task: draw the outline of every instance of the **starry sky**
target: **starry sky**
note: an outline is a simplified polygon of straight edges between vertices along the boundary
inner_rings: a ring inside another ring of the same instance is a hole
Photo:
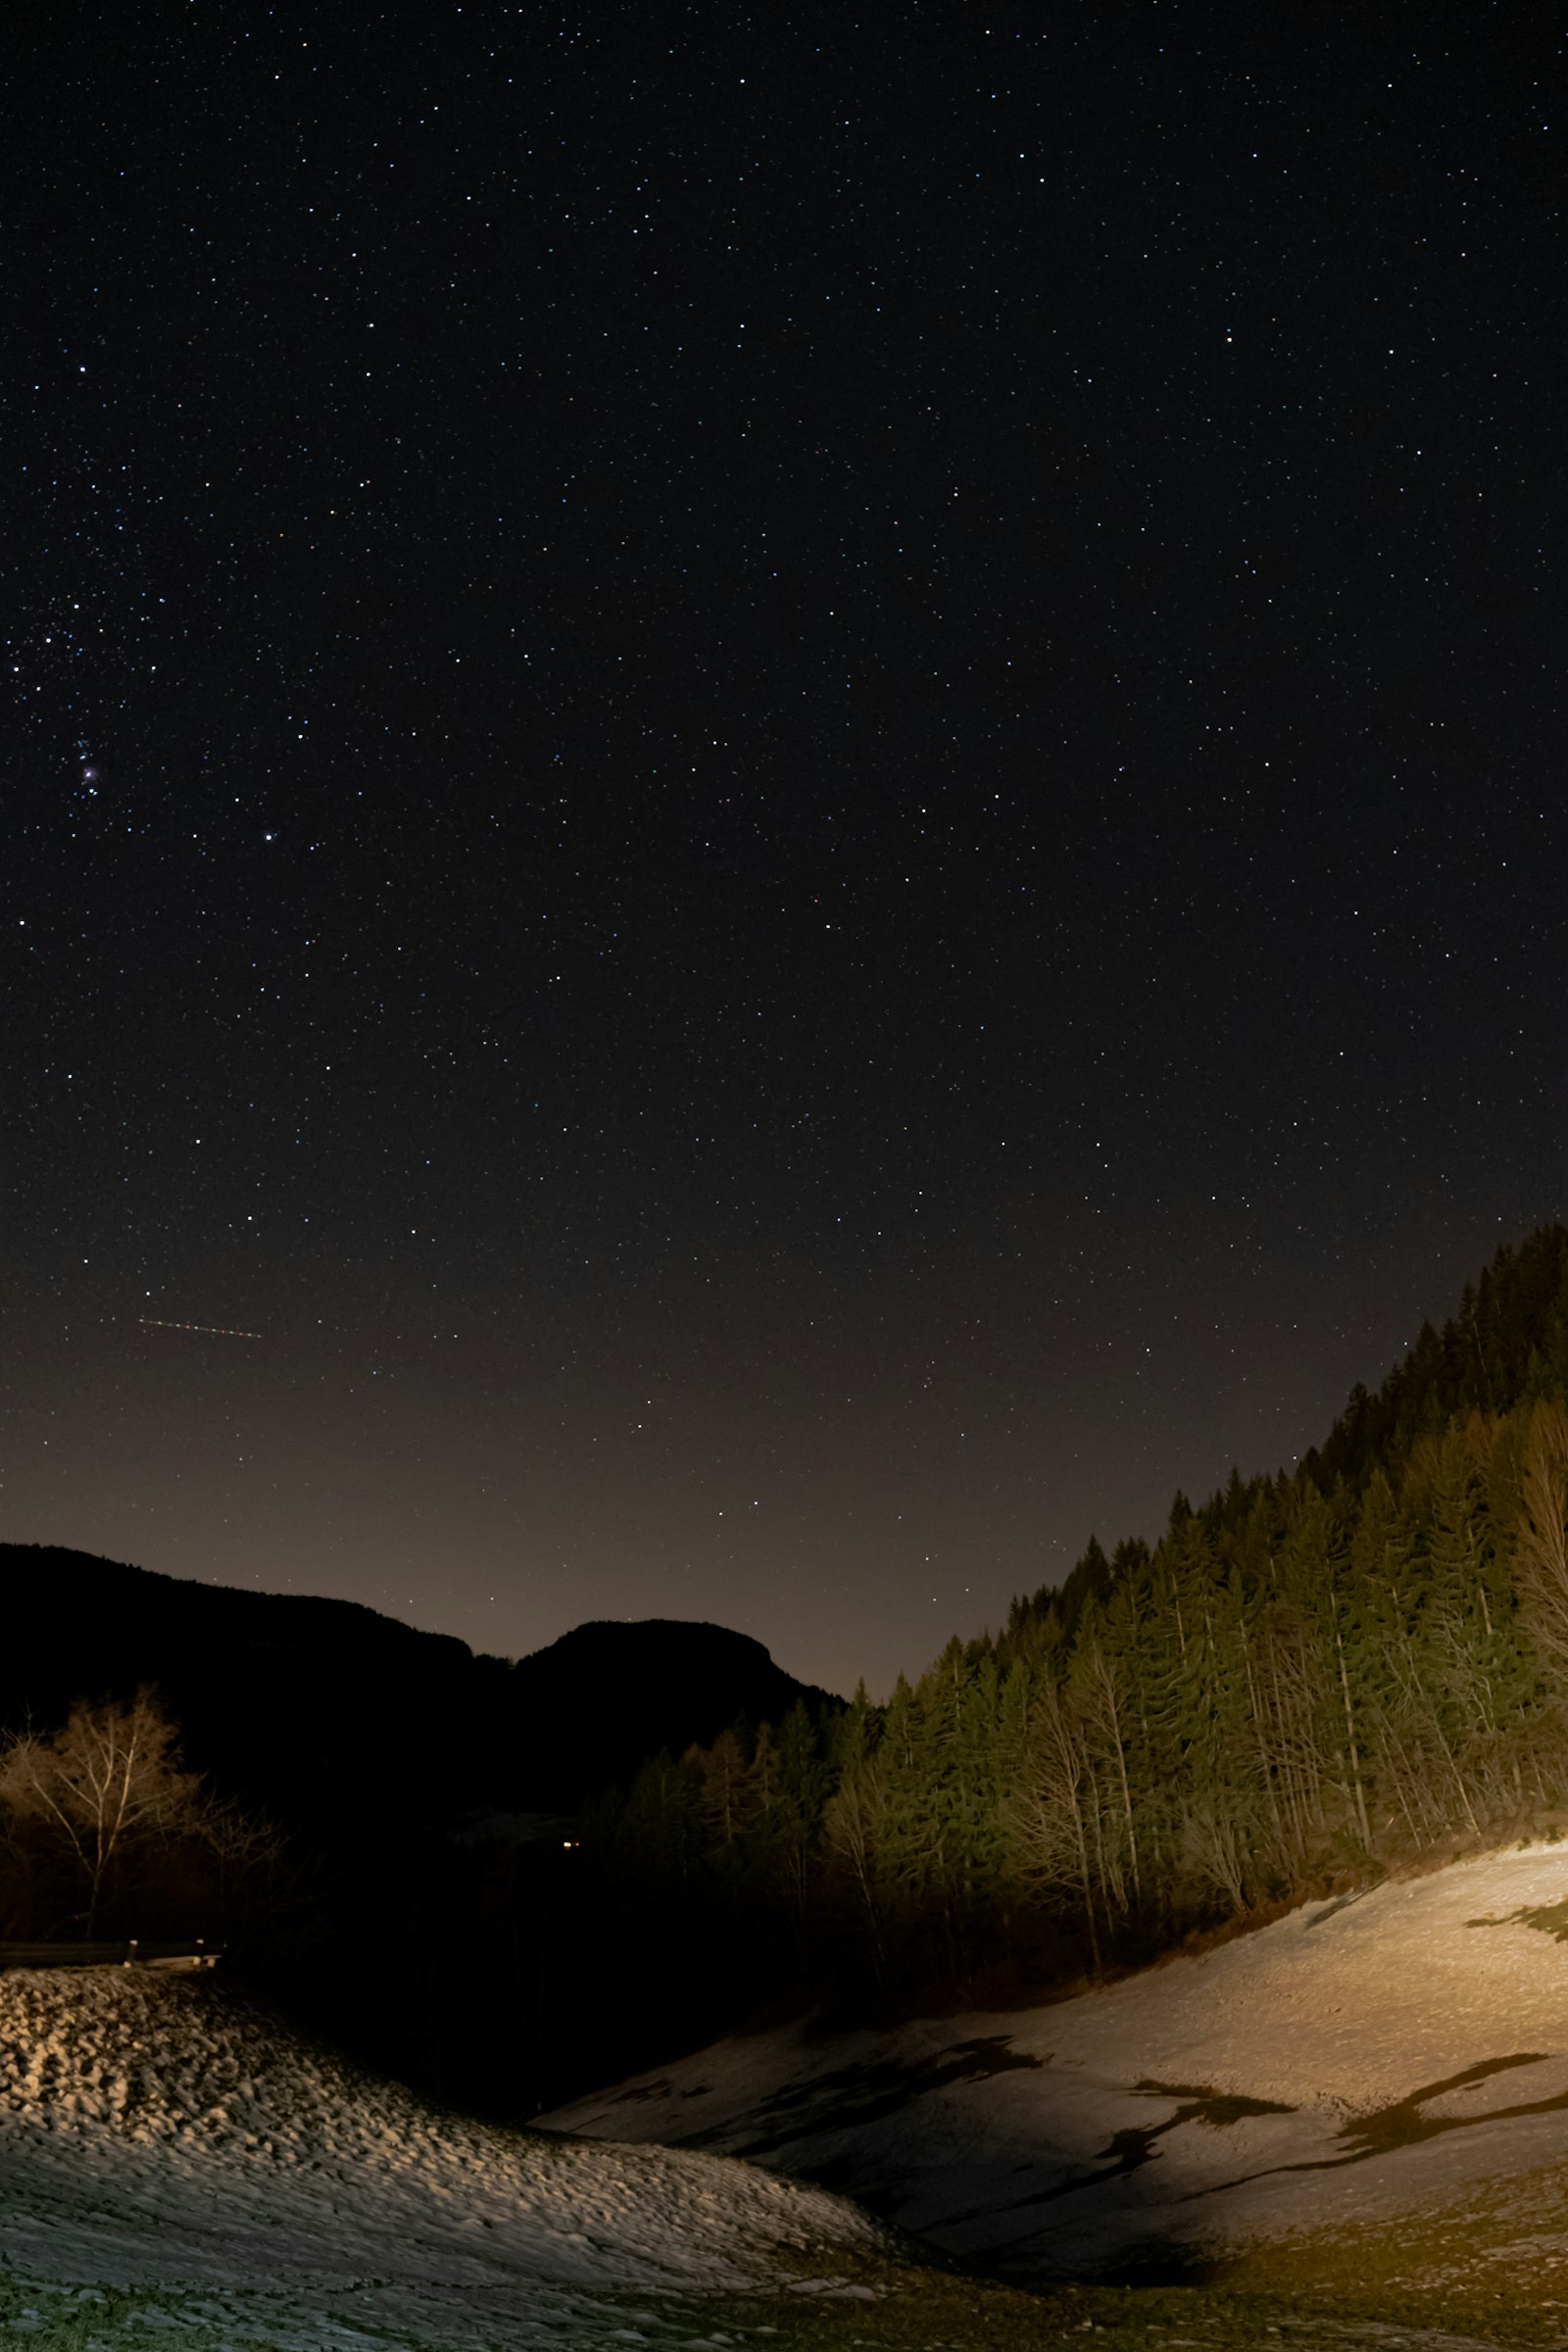
[[[1172,1494],[1291,1460],[1498,1246],[1564,1212],[1564,285],[1560,27],[1548,13],[1481,5],[1240,8],[1166,0],[1054,10],[452,6],[31,5],[2,32],[8,132],[0,168],[2,1099],[0,1529],[206,1580],[343,1594],[514,1655],[592,1616],[702,1616],[756,1634],[798,1675],[876,1694],[1103,1540],[1158,1532]]]

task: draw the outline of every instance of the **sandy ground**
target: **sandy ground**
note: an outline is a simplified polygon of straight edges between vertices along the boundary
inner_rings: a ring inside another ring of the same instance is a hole
[[[1254,1935],[1054,2007],[911,2024],[892,2033],[818,2037],[808,2025],[728,2041],[542,2119],[551,2129],[740,2154],[784,2174],[831,2184],[951,2251],[1004,2260],[1023,2275],[1155,2267],[1298,2231],[1448,2203],[1482,2182],[1568,2158],[1568,1848],[1538,1847],[1482,1858],[1348,1900],[1312,1905]]]
[[[792,2280],[833,2287],[837,2263],[879,2246],[883,2232],[841,2198],[745,2165],[653,2146],[571,2145],[455,2117],[286,2032],[212,1979],[109,1969],[0,1974],[0,2257],[14,2276],[82,2287],[162,2285],[181,2292],[146,2325],[194,2331],[213,2342],[265,2340],[302,2352],[356,2345],[576,2345],[663,2340],[670,2298]]]

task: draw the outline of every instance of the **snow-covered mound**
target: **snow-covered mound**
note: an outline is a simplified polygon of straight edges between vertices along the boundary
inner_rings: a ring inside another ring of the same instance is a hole
[[[722,2042],[661,2074],[623,2084],[543,2120],[553,2129],[740,2153],[780,2172],[832,2184],[950,2251],[1003,2260],[1022,2272],[1120,2270],[1262,2242],[1295,2230],[1448,2204],[1485,2180],[1568,2159],[1568,1852],[1539,1847],[1457,1864],[1436,1875],[1307,1907],[1256,1934],[1055,2006],[917,2023],[890,2033],[815,2037],[808,2025]]]
[[[181,2313],[236,2340],[257,2334],[312,2352],[333,2344],[415,2344],[578,2343],[661,2337],[660,2299],[830,2277],[835,2263],[881,2244],[878,2227],[837,2197],[728,2160],[656,2148],[571,2143],[457,2118],[292,2034],[213,1979],[101,1969],[0,1974],[0,2257],[30,2278],[111,2286],[162,2283],[199,2294]]]

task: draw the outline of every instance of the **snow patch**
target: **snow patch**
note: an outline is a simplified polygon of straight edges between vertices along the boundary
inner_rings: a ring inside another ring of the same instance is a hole
[[[1535,1846],[1304,1908],[1256,1934],[1055,2006],[913,2023],[894,2032],[817,2036],[808,2025],[723,2041],[683,2063],[594,2095],[543,2121],[573,2132],[738,2153],[786,2175],[829,2182],[951,2251],[1004,2259],[1023,2273],[1134,2269],[1331,2223],[1443,2203],[1480,2180],[1568,2157],[1568,1853]]]
[[[658,2313],[628,2314],[625,2297],[710,2294],[820,2278],[853,2254],[884,2251],[881,2230],[842,2198],[714,2155],[515,2132],[451,2114],[290,2033],[216,1981],[106,1969],[0,1974],[0,2254],[16,2276],[94,2287],[177,2286],[197,2303],[137,2305],[138,2327],[214,2330],[213,2341],[254,2334],[315,2352],[329,2344],[424,2344],[603,2342],[614,2328],[659,2332]],[[19,2305],[12,2327],[31,2325]]]

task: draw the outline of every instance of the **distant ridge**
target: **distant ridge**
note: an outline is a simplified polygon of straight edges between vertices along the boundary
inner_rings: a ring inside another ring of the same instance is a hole
[[[779,1722],[800,1702],[814,1713],[843,1703],[825,1690],[800,1683],[777,1666],[762,1642],[709,1623],[654,1619],[585,1622],[544,1649],[518,1660],[510,1677],[513,1705],[527,1712],[532,1737],[564,1769],[564,1781],[599,1787],[628,1776],[646,1757],[665,1748],[677,1756],[742,1717],[752,1725]]]
[[[755,1639],[712,1625],[664,1620],[588,1623],[514,1665],[343,1599],[203,1585],[68,1548],[5,1544],[0,1546],[7,1639],[0,1652],[0,1721],[56,1722],[77,1697],[129,1696],[142,1683],[156,1686],[182,1727],[188,1759],[230,1792],[315,1824],[398,1809],[410,1827],[494,1806],[572,1808],[663,1746],[679,1754],[740,1717],[777,1719],[799,1701],[814,1710],[841,1702],[786,1674]]]

